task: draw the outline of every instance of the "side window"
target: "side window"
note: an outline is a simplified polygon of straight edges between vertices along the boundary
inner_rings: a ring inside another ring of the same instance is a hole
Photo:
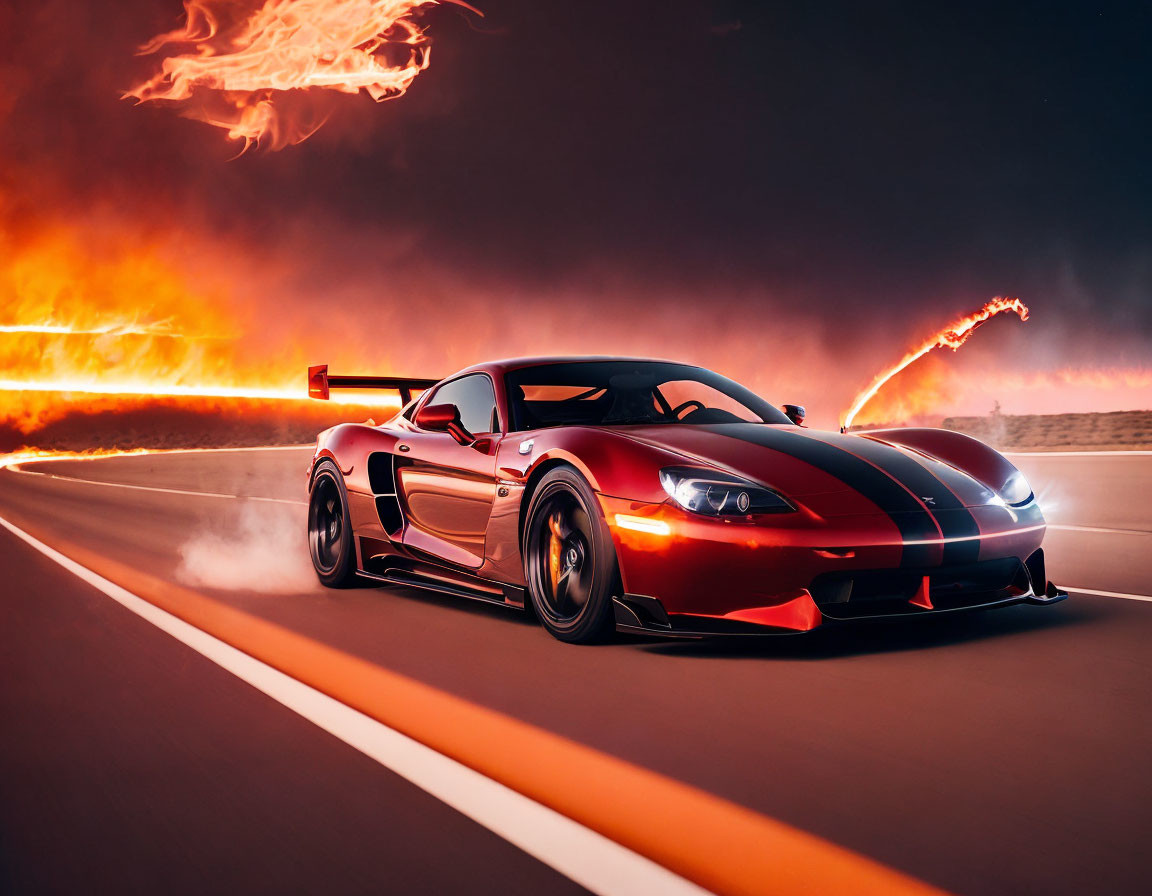
[[[429,404],[453,404],[459,409],[463,426],[473,434],[487,433],[497,431],[499,424],[496,412],[496,403],[492,383],[488,376],[481,374],[474,374],[452,381],[439,388],[429,399]]]

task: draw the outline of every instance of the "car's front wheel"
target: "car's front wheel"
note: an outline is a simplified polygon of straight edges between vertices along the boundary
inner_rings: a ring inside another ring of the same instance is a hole
[[[531,498],[525,532],[524,558],[526,579],[532,604],[544,627],[556,638],[571,643],[589,643],[602,640],[615,628],[612,598],[619,578],[616,556],[611,537],[592,488],[574,469],[559,466],[545,475]]]
[[[332,460],[324,460],[316,468],[310,490],[308,516],[308,541],[311,558],[318,577],[323,584],[330,587],[343,587],[352,583],[356,575],[356,568],[351,529],[348,517],[348,503],[342,475]]]

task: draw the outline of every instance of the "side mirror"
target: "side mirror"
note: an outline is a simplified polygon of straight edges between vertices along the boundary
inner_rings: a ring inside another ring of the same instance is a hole
[[[459,409],[454,404],[433,404],[421,407],[415,415],[414,422],[420,428],[432,431],[447,431],[449,426],[460,419]]]
[[[798,426],[804,426],[804,420],[806,416],[806,409],[802,406],[788,404],[784,404],[783,409],[785,414],[791,422]]]
[[[454,404],[438,404],[426,405],[419,409],[415,416],[414,421],[417,426],[428,431],[449,433],[460,445],[472,445],[477,439],[462,425],[459,410]]]

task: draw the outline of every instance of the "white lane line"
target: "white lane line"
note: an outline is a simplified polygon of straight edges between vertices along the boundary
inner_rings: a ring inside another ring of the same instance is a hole
[[[292,499],[283,499],[259,496],[248,496],[229,494],[137,485],[86,479],[38,471],[24,470],[14,467],[14,471],[26,475],[39,476],[60,481],[149,492],[213,498],[287,504],[304,506],[308,502]]]
[[[1152,602],[1152,595],[1142,595],[1107,591],[1081,588],[1073,586],[1061,586],[1064,590],[1069,592],[1097,596],[1135,600],[1139,601]]]
[[[1048,524],[1048,528],[1056,530],[1110,534],[1137,535],[1152,535],[1152,531],[1102,527],[1096,527],[1072,525],[1054,524]]]
[[[0,526],[105,595],[293,711],[592,892],[609,896],[651,893],[698,896],[709,892],[617,843],[300,682],[174,616],[81,565],[0,517]]]
[[[1099,451],[1028,451],[1012,452],[1008,451],[1002,452],[1005,456],[1046,457],[1083,457],[1106,456],[1152,456],[1152,450],[1101,450]]]

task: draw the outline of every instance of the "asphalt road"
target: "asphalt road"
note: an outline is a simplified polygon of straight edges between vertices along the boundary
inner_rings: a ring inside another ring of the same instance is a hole
[[[1026,454],[1010,456],[1032,483],[1050,526],[1044,543],[1051,575],[1062,584],[1098,590],[1152,595],[1152,453],[1120,454]]]
[[[311,575],[301,533],[306,450],[161,455],[33,465],[38,474],[0,471],[0,516],[189,587],[374,663],[702,788],[958,893],[1145,893],[1152,884],[1145,841],[1152,824],[1152,784],[1146,761],[1152,746],[1152,602],[1077,594],[1063,603],[745,643],[689,644],[632,640],[589,649],[562,645],[515,612],[399,588],[321,589]],[[565,879],[261,695],[103,597],[9,536],[0,532],[3,646],[0,656],[0,890],[75,891],[83,881],[108,880],[113,890],[212,889],[353,892],[563,892]],[[1152,457],[1014,457],[1033,483],[1054,526],[1046,542],[1053,578],[1081,588],[1152,595]]]

